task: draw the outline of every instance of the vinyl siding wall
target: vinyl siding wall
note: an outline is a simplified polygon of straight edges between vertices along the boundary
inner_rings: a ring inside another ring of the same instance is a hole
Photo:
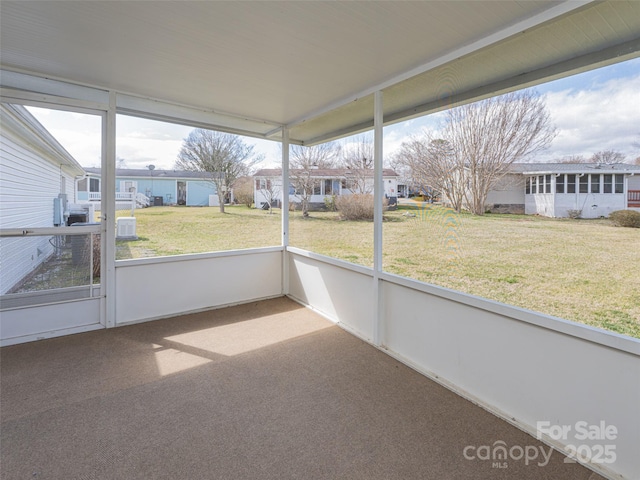
[[[74,176],[45,158],[45,153],[28,147],[24,139],[13,134],[4,125],[0,145],[0,228],[53,227],[53,201],[61,192],[63,178],[69,201],[73,201],[75,190]],[[0,269],[2,273],[0,284],[0,294],[5,294],[25,276],[32,271],[53,253],[53,248],[49,241],[49,237],[30,237],[28,238],[0,238]]]

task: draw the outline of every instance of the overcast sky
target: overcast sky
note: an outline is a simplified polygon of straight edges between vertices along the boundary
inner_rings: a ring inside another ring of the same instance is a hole
[[[552,161],[568,155],[582,155],[589,158],[594,152],[605,150],[621,151],[630,160],[640,156],[640,150],[632,144],[640,142],[640,58],[537,86],[536,90],[544,97],[552,120],[559,132],[549,150],[537,156],[533,161]],[[118,115],[117,120],[117,154],[127,168],[144,168],[150,165],[164,169],[172,169],[182,143],[192,128]],[[100,118],[87,115],[39,109],[29,107],[30,111],[84,167],[100,167]],[[405,138],[424,129],[436,128],[441,116],[434,115],[415,119],[384,128],[384,153],[386,159],[399,148]],[[280,148],[277,142],[246,138],[247,142],[255,145],[256,151],[263,153],[266,159],[261,166],[277,166],[280,161]]]

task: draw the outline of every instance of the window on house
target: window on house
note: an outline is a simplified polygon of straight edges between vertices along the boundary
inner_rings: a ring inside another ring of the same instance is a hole
[[[133,192],[137,187],[137,182],[133,181],[125,181],[121,183],[123,192]]]
[[[546,193],[546,191],[544,189],[544,176],[538,176],[538,193]]]
[[[332,181],[333,187],[332,187],[334,196],[335,195],[339,195],[341,193],[340,189],[341,183],[339,179],[333,179]]]
[[[532,177],[530,178],[531,184],[531,193],[533,194],[537,194],[538,191],[537,186],[537,177]]]
[[[613,175],[609,174],[605,174],[604,176],[603,174],[603,193],[612,193],[613,191]]]
[[[260,179],[260,189],[265,190],[271,190],[272,186],[271,180],[269,179]]]
[[[589,191],[589,179],[588,175],[585,174],[580,177],[579,184],[579,192],[582,193],[588,193]]]
[[[560,175],[556,177],[556,193],[558,194],[564,194],[566,189],[565,186],[566,175]]]
[[[591,190],[590,188],[591,193],[600,193],[600,179],[601,175],[599,174],[592,174],[590,175],[591,179]]]
[[[256,188],[260,190],[270,190],[271,188],[271,180],[269,179],[257,179],[256,182]]]
[[[321,183],[320,181],[316,181],[313,185],[313,195],[321,195]]]
[[[100,192],[100,180],[96,178],[90,178],[89,181],[89,191],[92,192]]]
[[[332,187],[333,184],[331,179],[325,179],[324,182],[324,195],[333,195],[334,193]]]
[[[614,193],[618,194],[619,193],[624,193],[624,175],[620,174],[616,174],[615,177],[615,186]]]
[[[531,177],[530,177],[526,179],[525,186],[525,194],[531,194]]]
[[[545,175],[545,193],[551,193],[551,175]]]
[[[574,174],[568,174],[567,176],[566,174],[567,180],[567,188],[566,193],[573,194],[576,192],[576,175]]]
[[[353,191],[355,182],[351,179],[345,178],[341,180],[341,186],[343,190],[348,190]]]

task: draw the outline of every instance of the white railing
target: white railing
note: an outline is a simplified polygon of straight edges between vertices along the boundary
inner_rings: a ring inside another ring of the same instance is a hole
[[[144,208],[150,206],[150,201],[148,197],[143,194],[134,192],[115,192],[115,201],[121,203],[125,202],[130,203],[134,203],[136,208]],[[88,197],[89,201],[93,202],[97,202],[101,201],[101,192],[88,192]]]
[[[116,192],[115,195],[117,201],[131,201],[134,197],[134,193],[130,192]],[[101,192],[89,192],[89,197],[88,197],[90,201],[101,201]]]
[[[135,199],[136,197],[136,204],[137,208],[141,208],[148,207],[150,204],[150,200],[146,195],[139,193],[137,193]]]

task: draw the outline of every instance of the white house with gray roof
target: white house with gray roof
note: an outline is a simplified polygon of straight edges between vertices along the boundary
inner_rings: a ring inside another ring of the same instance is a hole
[[[343,168],[325,168],[321,169],[313,169],[309,172],[310,180],[307,184],[313,188],[309,200],[310,206],[320,208],[325,206],[325,198],[356,193],[373,193],[373,185],[374,181],[373,170],[355,171]],[[275,202],[279,206],[282,201],[282,169],[260,169],[254,175],[254,204],[259,208],[270,202]],[[385,168],[383,174],[384,196],[390,199],[398,196],[398,175],[393,169]],[[289,201],[295,204],[302,201],[302,193],[296,187],[296,178],[306,175],[305,171],[297,169],[290,169]]]
[[[627,209],[640,211],[640,166],[621,163],[609,164],[584,163],[580,164],[556,163],[516,163],[511,166],[511,172],[502,179],[490,192],[487,199],[487,211],[534,214],[552,217],[566,217],[578,215],[582,218],[593,218],[606,217],[613,211]]]

